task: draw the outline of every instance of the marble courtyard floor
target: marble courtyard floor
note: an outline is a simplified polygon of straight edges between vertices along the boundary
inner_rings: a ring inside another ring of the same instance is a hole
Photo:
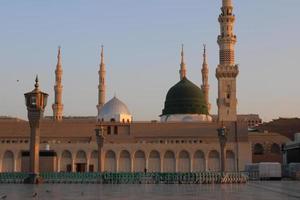
[[[92,200],[96,199],[115,200],[187,200],[191,199],[208,200],[261,200],[293,200],[300,199],[300,181],[260,181],[255,182],[250,182],[246,184],[221,185],[217,184],[207,185],[132,185],[108,185],[86,184],[52,184],[34,185],[12,184],[0,184],[0,198],[6,194],[6,199],[13,200],[33,199],[48,200],[52,199],[59,200],[69,200],[82,199]],[[32,196],[36,193],[36,198]]]

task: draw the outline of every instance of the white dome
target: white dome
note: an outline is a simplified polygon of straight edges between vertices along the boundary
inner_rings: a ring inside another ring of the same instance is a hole
[[[106,119],[104,120],[110,119],[114,119],[118,118],[117,116],[125,115],[129,116],[129,115],[131,116],[130,112],[126,105],[120,100],[116,97],[113,97],[112,99],[105,104],[104,105],[100,110],[98,117],[98,119]]]

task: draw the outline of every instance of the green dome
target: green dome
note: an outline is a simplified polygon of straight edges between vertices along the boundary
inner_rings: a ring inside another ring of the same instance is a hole
[[[168,92],[166,97],[165,106],[163,110],[162,111],[162,115],[179,114],[203,114],[207,115],[208,114],[208,110],[207,106],[205,102],[204,96],[201,89],[193,83],[186,78],[184,76],[184,78],[171,88]]]

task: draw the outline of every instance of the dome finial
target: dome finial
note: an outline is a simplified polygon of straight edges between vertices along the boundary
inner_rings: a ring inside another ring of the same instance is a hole
[[[182,44],[181,53],[181,64],[184,64],[184,44]]]
[[[206,44],[203,44],[204,49],[203,50],[203,64],[206,64],[207,63],[207,59],[205,58],[207,58],[206,53]]]
[[[102,43],[101,48],[101,64],[104,64],[104,46]]]
[[[39,88],[39,84],[38,75],[36,75],[35,84],[36,85],[34,85],[37,90]]]
[[[186,77],[186,66],[184,58],[184,44],[182,44],[181,51],[181,61],[179,73],[180,75],[180,80],[181,80]]]
[[[61,58],[61,47],[59,44],[58,48],[57,61],[57,67],[58,69],[62,67]]]

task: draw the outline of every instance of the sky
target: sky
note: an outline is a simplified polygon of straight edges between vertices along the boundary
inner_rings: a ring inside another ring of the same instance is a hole
[[[218,46],[216,42],[219,29],[217,18],[220,13],[221,0],[88,0],[25,0],[0,0],[0,115],[27,118],[23,94],[33,89],[35,75],[38,73],[42,90],[50,94],[45,115],[52,115],[51,105],[54,99],[55,66],[56,66],[57,46],[62,45],[64,116],[96,116],[98,76],[101,43],[104,45],[107,76],[107,101],[115,95],[126,103],[135,120],[147,120],[158,119],[163,107],[166,94],[169,88],[179,81],[180,47],[184,43],[187,68],[187,77],[200,87],[203,42],[207,45],[208,63],[209,63],[210,99],[212,106],[212,113],[216,113],[217,83],[215,76],[215,70],[218,64]],[[235,32],[238,38],[236,49],[236,62],[241,67],[237,82],[238,113],[242,114],[257,113],[266,121],[281,117],[300,117],[300,66],[299,62],[300,52],[299,0],[234,0],[234,12],[236,16]]]

